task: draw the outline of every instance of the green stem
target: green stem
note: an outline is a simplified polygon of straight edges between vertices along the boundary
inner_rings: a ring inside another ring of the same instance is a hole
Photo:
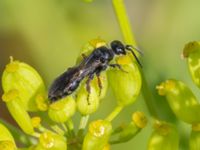
[[[138,134],[140,131],[139,129],[136,133],[135,131],[135,135],[132,137],[128,139],[124,139],[123,140],[121,139],[111,140],[110,139],[109,144],[114,145],[115,144],[119,144],[127,142],[134,138],[134,136]]]
[[[144,99],[150,113],[155,119],[159,119],[158,112],[157,114],[156,107],[154,101],[153,94],[151,92],[146,79],[143,72],[141,71],[140,70],[142,77],[142,83],[143,81],[141,92],[142,90],[142,95]]]
[[[110,122],[120,113],[123,108],[123,106],[117,106],[109,115],[106,119],[106,120]]]
[[[75,137],[74,125],[72,120],[70,118],[67,122],[68,131],[69,137]]]
[[[126,9],[124,4],[124,0],[112,0],[114,9],[120,26],[124,39],[125,43],[131,44],[132,45],[136,45],[136,44],[133,33],[131,29],[130,23],[127,14]],[[142,93],[143,96],[147,106],[150,113],[153,117],[158,118],[158,115],[155,108],[153,104],[154,104],[153,96],[149,88],[145,77],[142,71],[141,70],[142,78],[143,78]]]
[[[131,29],[130,23],[127,15],[125,6],[123,0],[114,0],[112,1],[113,3],[114,9],[119,23],[124,39],[125,42],[132,45],[136,45],[136,43],[134,37],[132,33],[133,33]]]
[[[24,144],[24,146],[30,146],[32,143],[33,145],[32,138],[28,136],[22,132],[17,128],[9,123],[1,119],[0,118],[0,123],[1,123],[7,127],[5,128],[9,128],[8,129],[12,134],[15,140],[19,142],[20,143]]]
[[[36,132],[35,131],[32,135],[33,137],[38,138],[40,137],[40,133]]]
[[[67,127],[68,125],[69,130],[74,130],[74,126],[72,120],[70,118],[67,122]]]
[[[66,132],[68,132],[67,126],[63,123],[61,123],[61,125],[65,131]]]
[[[52,125],[50,126],[51,128],[52,129],[57,133],[61,135],[64,135],[64,131],[57,125]]]
[[[86,129],[84,128],[88,125],[87,124],[89,117],[89,115],[85,115],[87,116],[82,116],[81,119],[79,127],[79,130],[84,129]]]

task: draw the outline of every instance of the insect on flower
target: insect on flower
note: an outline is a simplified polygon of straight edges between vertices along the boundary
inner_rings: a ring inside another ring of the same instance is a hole
[[[122,67],[118,64],[109,64],[110,61],[117,55],[126,55],[129,50],[135,58],[139,65],[141,66],[141,64],[138,59],[133,50],[134,49],[141,53],[138,49],[130,45],[125,45],[123,44],[119,41],[116,40],[111,42],[110,47],[111,45],[111,48],[105,47],[107,46],[102,46],[95,49],[93,51],[89,56],[82,55],[83,59],[80,63],[79,65],[69,68],[62,74],[56,78],[50,87],[48,95],[48,99],[49,98],[51,103],[52,103],[64,97],[73,93],[79,86],[79,85],[83,79],[87,78],[86,83],[86,88],[88,92],[88,97],[90,93],[90,82],[96,74],[98,81],[98,85],[101,92],[102,86],[100,78],[100,73],[105,70],[109,67],[116,68],[116,67],[123,71]]]

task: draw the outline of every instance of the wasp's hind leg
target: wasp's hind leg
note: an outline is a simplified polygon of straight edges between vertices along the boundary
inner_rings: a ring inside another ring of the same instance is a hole
[[[86,59],[87,57],[83,52],[81,55],[83,59]]]
[[[128,73],[128,72],[124,70],[121,66],[122,65],[116,64],[109,64],[110,67],[115,68],[117,67],[118,69],[126,73]]]
[[[87,80],[86,83],[86,89],[88,93],[87,99],[88,105],[90,105],[89,98],[91,91],[90,83],[94,76],[93,72],[92,74],[89,75]]]
[[[100,90],[99,91],[99,97],[101,95],[102,87],[103,89],[102,84],[100,76],[100,73],[99,72],[97,73],[96,74],[98,82],[98,86]]]

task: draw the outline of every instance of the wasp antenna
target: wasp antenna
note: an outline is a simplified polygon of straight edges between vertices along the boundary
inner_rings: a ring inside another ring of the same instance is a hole
[[[137,51],[140,55],[144,55],[144,53],[138,48],[131,45],[126,45],[126,49],[131,49],[132,50],[133,49]]]
[[[142,64],[140,62],[138,58],[134,52],[133,49],[137,50],[139,53],[143,55],[143,54],[140,50],[136,48],[131,45],[126,45],[126,50],[130,51],[135,58],[137,62],[140,66],[142,69]]]

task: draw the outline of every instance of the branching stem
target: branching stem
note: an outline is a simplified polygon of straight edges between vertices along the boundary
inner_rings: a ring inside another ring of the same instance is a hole
[[[112,0],[114,9],[123,35],[125,43],[130,44],[134,46],[136,45],[136,44],[133,33],[131,29],[130,23],[127,14],[126,9],[124,4],[124,0]],[[145,77],[143,72],[141,70],[142,79],[143,83],[142,88],[142,94],[146,103],[147,106],[150,113],[154,118],[158,118],[158,115],[154,106],[154,103],[153,96],[149,88]]]
[[[106,119],[106,120],[111,122],[121,111],[123,108],[123,106],[117,106],[109,115]]]

